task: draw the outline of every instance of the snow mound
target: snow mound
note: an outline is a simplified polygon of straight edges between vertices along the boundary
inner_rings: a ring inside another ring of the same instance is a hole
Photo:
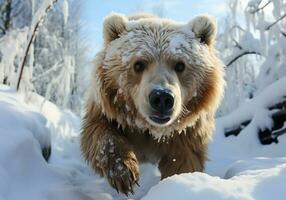
[[[33,200],[52,199],[68,199],[72,200],[81,199],[89,199],[85,194],[81,192],[74,182],[76,176],[79,170],[72,170],[72,167],[68,168],[52,162],[48,164],[43,157],[41,153],[41,149],[51,145],[51,135],[56,133],[51,128],[51,122],[36,108],[24,103],[24,97],[8,89],[7,87],[1,86],[0,89],[0,199],[10,200],[29,199]],[[49,106],[51,112],[55,111],[52,106],[46,103],[46,110]],[[58,124],[54,130],[60,131]],[[63,161],[71,160],[67,158]],[[63,131],[57,133],[60,135]],[[54,150],[58,149],[56,145]],[[75,153],[72,150],[71,154]],[[56,115],[60,113],[53,113]],[[82,160],[78,159],[80,163]]]
[[[189,173],[180,175],[176,175],[160,182],[159,184],[153,187],[143,199],[146,200],[155,200],[159,199],[170,200],[178,199],[183,200],[187,199],[200,200],[212,199],[213,200],[267,200],[271,199],[280,200],[285,200],[286,192],[284,187],[286,182],[286,159],[275,159],[270,161],[267,159],[254,159],[256,160],[245,161],[241,161],[235,164],[229,171],[229,179],[223,179],[218,177],[214,177],[203,173]]]
[[[46,125],[47,121],[45,117],[41,114],[30,109],[29,110],[29,106],[19,101],[18,99],[22,99],[20,95],[13,94],[12,92],[3,92],[3,88],[0,92],[0,124],[1,122],[0,131],[2,139],[0,144],[5,143],[7,146],[6,139],[11,139],[11,141],[15,140],[16,141],[11,143],[16,146],[10,148],[18,148],[17,145],[22,146],[16,142],[29,142],[28,140],[35,139],[37,141],[29,141],[36,144],[39,150],[44,149],[48,149],[51,144],[51,140],[50,133]],[[14,139],[18,138],[20,139]]]

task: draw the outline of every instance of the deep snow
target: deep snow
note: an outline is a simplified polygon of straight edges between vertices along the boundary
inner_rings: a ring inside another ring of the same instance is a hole
[[[60,200],[64,199],[75,200],[89,200],[94,199],[98,200],[121,199],[126,199],[125,195],[117,194],[104,179],[94,174],[81,158],[78,135],[79,131],[80,119],[70,112],[59,110],[55,105],[41,97],[33,93],[24,97],[4,86],[0,86],[0,200],[38,200],[47,199]],[[147,164],[141,166],[142,177],[140,183],[143,187],[135,188],[135,194],[131,199],[138,199],[145,195],[149,189],[159,181],[159,174],[155,167]],[[48,164],[41,155],[41,148],[50,143],[49,136],[51,134],[52,153]]]
[[[32,93],[24,97],[12,91],[6,87],[0,86],[0,200],[19,200],[64,199],[75,200],[128,199],[123,195],[119,194],[109,186],[104,179],[94,174],[82,159],[79,147],[79,137],[80,119],[69,111],[62,111],[53,104],[40,96]],[[135,187],[135,196],[129,196],[129,199],[185,199],[204,200],[208,199],[217,200],[267,200],[272,199],[279,200],[286,199],[286,192],[285,188],[286,180],[286,138],[283,134],[279,139],[279,143],[266,146],[259,145],[256,130],[264,122],[269,114],[261,111],[273,101],[278,100],[284,92],[280,85],[285,85],[286,80],[281,79],[279,84],[273,84],[256,98],[247,102],[231,114],[217,120],[217,129],[213,140],[209,148],[209,155],[210,159],[207,163],[206,173],[191,173],[174,176],[159,182],[160,174],[154,165],[147,164],[141,165],[141,172],[140,187]],[[240,122],[250,116],[261,119],[255,120],[243,131],[237,136],[224,137],[223,130],[231,125],[230,121]],[[41,148],[45,147],[51,143],[52,147],[52,153],[48,164],[41,155]],[[277,90],[281,91],[275,97],[267,100],[265,95],[271,91],[274,95]]]

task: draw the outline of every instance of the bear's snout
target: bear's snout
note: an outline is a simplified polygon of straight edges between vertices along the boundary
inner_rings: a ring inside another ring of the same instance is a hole
[[[149,102],[152,108],[152,114],[150,117],[151,120],[157,123],[162,124],[166,123],[171,119],[170,116],[172,115],[172,111],[174,106],[174,97],[173,93],[169,90],[165,89],[153,89],[150,94],[149,97]]]

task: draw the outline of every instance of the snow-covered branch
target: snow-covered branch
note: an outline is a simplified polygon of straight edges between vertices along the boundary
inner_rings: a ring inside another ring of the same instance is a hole
[[[268,2],[263,5],[264,6],[259,7],[254,10],[250,11],[251,14],[254,14],[260,11],[261,10],[262,10],[266,7],[272,2],[270,1],[268,1]]]
[[[286,121],[286,101],[285,97],[282,97],[282,101],[281,98],[279,103],[274,103],[269,105],[265,108],[269,111],[271,118],[270,118],[272,122],[270,127],[264,128],[266,127],[261,127],[258,132],[259,138],[261,143],[265,145],[270,144],[273,142],[278,142],[278,141],[277,137],[283,134],[285,134],[285,129],[284,124]],[[243,121],[236,125],[229,128],[227,127],[226,126],[224,131],[225,137],[228,137],[232,135],[234,136],[238,136],[238,134],[248,126],[254,120],[250,117],[246,120],[244,119]],[[260,97],[255,97],[257,98],[252,99],[248,102],[251,106],[249,107],[255,107],[255,104],[262,105],[265,103],[257,103],[259,102],[263,99],[264,101],[265,97],[262,96],[268,95],[270,90],[272,89],[271,86],[264,93],[260,94]],[[273,84],[277,87],[278,84]],[[243,104],[247,106],[247,103]],[[283,91],[281,91],[282,93],[283,95]]]
[[[280,17],[275,21],[271,23],[271,24],[267,26],[265,30],[270,30],[271,28],[272,27],[280,21],[284,19],[285,17],[286,19],[286,13]]]
[[[261,55],[261,53],[254,51],[243,51],[243,52],[235,56],[230,60],[227,62],[226,66],[230,66],[231,65],[235,62],[242,57],[246,55],[252,54]]]

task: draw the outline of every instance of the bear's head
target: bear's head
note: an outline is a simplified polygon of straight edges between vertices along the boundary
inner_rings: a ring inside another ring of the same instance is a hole
[[[147,130],[156,138],[184,131],[187,126],[193,126],[201,116],[213,117],[223,94],[224,83],[223,76],[223,65],[217,57],[213,47],[214,40],[216,35],[216,22],[211,16],[199,16],[184,24],[150,15],[140,15],[129,17],[118,14],[113,14],[104,20],[104,48],[97,56],[93,75],[92,96],[95,97],[95,102],[109,120],[117,122],[119,126],[139,129],[143,131]]]

